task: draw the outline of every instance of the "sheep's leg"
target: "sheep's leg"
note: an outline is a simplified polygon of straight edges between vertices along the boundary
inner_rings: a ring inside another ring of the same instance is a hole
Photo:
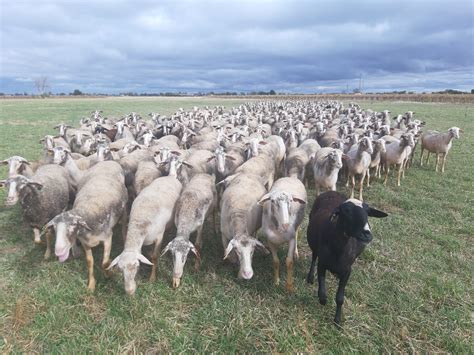
[[[327,302],[327,294],[326,287],[325,283],[326,269],[322,267],[319,262],[317,270],[318,278],[318,295],[319,301],[321,305],[325,305]]]
[[[399,164],[398,174],[397,181],[397,186],[401,186],[400,182],[402,173],[403,171],[403,164],[404,166],[403,162]]]
[[[352,175],[351,178],[351,198],[354,198],[355,181],[355,175]]]
[[[46,251],[44,255],[44,260],[46,260],[50,258],[51,254],[52,236],[51,230],[49,228],[46,233]]]
[[[421,147],[420,160],[420,166],[423,166],[423,159],[424,151],[423,147]]]
[[[338,289],[336,295],[336,303],[337,307],[334,321],[339,327],[341,323],[342,310],[342,306],[344,302],[344,292],[350,275],[350,271],[345,274],[341,275],[341,277],[339,281]]]
[[[94,259],[92,253],[92,249],[88,247],[84,246],[83,245],[86,257],[88,272],[88,290],[92,292],[95,290],[96,282],[94,275],[94,268],[93,270],[94,264]]]
[[[312,284],[314,283],[314,271],[316,263],[317,257],[317,255],[314,251],[312,254],[312,259],[310,269],[307,276],[307,283]]]
[[[120,220],[121,226],[121,230],[123,241],[125,244],[127,234],[128,232],[128,217],[127,208],[125,208],[122,215]]]
[[[197,233],[197,235],[195,244],[195,248],[196,248],[199,255],[201,254],[202,240],[202,235],[203,227],[202,225],[198,228]],[[196,271],[199,270],[200,266],[200,259],[201,258],[197,257],[195,259],[195,269]]]
[[[294,292],[294,283],[293,274],[294,262],[296,243],[296,238],[289,241],[289,245],[288,252],[286,260],[287,274],[286,288],[288,292]]]
[[[386,185],[387,183],[389,171],[389,165],[386,165],[385,168],[385,178],[383,184]]]
[[[359,200],[363,201],[362,193],[363,191],[363,183],[365,178],[366,172],[364,171],[361,176],[359,186]]]
[[[444,153],[443,156],[442,167],[441,171],[443,174],[445,170],[445,166],[447,153]]]
[[[34,238],[34,243],[36,244],[40,244],[41,242],[41,234],[39,229],[37,228],[33,228]]]
[[[213,211],[213,219],[214,235],[216,236],[216,238],[220,231],[219,227],[220,227],[217,221],[217,208],[214,208]]]
[[[366,182],[367,187],[370,187],[370,169],[371,168],[367,169],[367,184]]]
[[[158,257],[160,250],[161,244],[163,237],[164,232],[162,232],[158,237],[156,240],[153,251],[152,256],[152,261],[153,265],[152,266],[152,270],[150,276],[150,282],[152,282],[156,281],[156,273],[157,267]]]
[[[294,258],[296,261],[299,260],[298,244],[299,232],[299,227],[298,227],[295,232],[295,245]]]
[[[427,157],[425,163],[427,166],[429,164],[430,154],[429,150],[427,153]]]
[[[438,172],[438,167],[440,158],[440,154],[436,153],[436,161],[435,172]]]
[[[279,260],[277,252],[277,246],[269,242],[268,246],[272,254],[273,274],[273,280],[275,285],[279,285],[280,281],[279,272]]]
[[[102,267],[106,276],[106,277],[110,277],[112,274],[112,272],[108,270],[107,269],[110,264],[110,256],[112,244],[112,238],[113,232],[111,231],[107,237],[103,242],[104,246],[103,254]]]
[[[345,186],[348,187],[349,186],[350,178],[350,173],[349,175],[348,173],[346,182]]]

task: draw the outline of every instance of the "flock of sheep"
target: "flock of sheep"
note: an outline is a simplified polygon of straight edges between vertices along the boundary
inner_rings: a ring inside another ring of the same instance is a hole
[[[172,253],[173,267],[172,287],[178,287],[189,252],[195,255],[195,268],[199,268],[202,254],[206,254],[202,244],[203,224],[212,214],[216,231],[220,231],[225,259],[239,265],[238,277],[249,280],[253,276],[252,259],[255,250],[272,254],[275,284],[280,281],[277,248],[288,243],[286,289],[293,291],[293,263],[298,257],[298,229],[304,217],[308,186],[313,183],[318,197],[311,212],[307,236],[313,255],[308,281],[312,284],[315,264],[318,257],[319,300],[326,304],[324,274],[327,269],[339,276],[341,281],[336,298],[338,309],[335,320],[339,325],[345,285],[353,262],[371,239],[367,216],[383,217],[387,215],[363,203],[363,188],[383,173],[386,185],[391,166],[398,167],[397,185],[411,165],[416,144],[421,141],[422,159],[424,150],[437,155],[436,171],[442,156],[441,172],[445,170],[445,163],[453,138],[459,138],[460,129],[452,126],[446,134],[433,131],[422,132],[423,122],[413,118],[413,111],[392,119],[389,111],[377,112],[361,109],[360,105],[334,102],[296,101],[265,101],[249,103],[226,111],[224,107],[181,109],[170,117],[152,113],[147,120],[134,113],[120,119],[104,118],[101,111],[95,111],[76,128],[63,124],[56,126],[60,134],[42,139],[44,156],[38,161],[30,162],[17,155],[0,162],[9,166],[8,179],[0,181],[7,190],[6,206],[20,203],[25,221],[32,227],[36,244],[45,236],[47,246],[45,258],[51,257],[52,239],[55,234],[54,251],[60,262],[67,261],[71,250],[74,258],[85,252],[88,270],[88,289],[95,290],[93,248],[103,242],[104,248],[102,267],[107,275],[115,266],[123,272],[126,293],[133,295],[137,287],[135,279],[141,263],[152,266],[150,280],[155,280],[157,262],[165,232],[175,230],[175,236],[164,248],[161,254]],[[112,229],[121,222],[125,249],[111,261]],[[341,178],[352,186],[350,199],[333,191]],[[266,246],[255,237],[261,227],[267,238]],[[142,254],[143,246],[152,246],[151,260]],[[359,178],[359,199],[354,199],[355,177]],[[217,213],[220,217],[220,228],[216,223]],[[196,233],[194,244],[189,238]],[[320,190],[333,190],[321,194]]]

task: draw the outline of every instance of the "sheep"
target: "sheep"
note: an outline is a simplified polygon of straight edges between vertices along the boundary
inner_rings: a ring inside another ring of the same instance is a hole
[[[73,189],[69,181],[69,177],[67,172],[63,167],[52,164],[40,166],[35,174],[31,179],[21,175],[16,175],[5,180],[0,180],[0,187],[6,187],[8,191],[6,202],[6,206],[13,206],[19,201],[22,208],[22,214],[25,220],[33,230],[35,243],[40,244],[40,231],[47,222],[57,215],[66,210],[74,193]],[[43,259],[49,259],[51,252],[51,234],[47,232],[46,239],[47,248]]]
[[[436,131],[429,131],[425,133],[421,136],[421,147],[420,166],[423,166],[423,160],[424,150],[427,150],[428,152],[426,160],[426,164],[428,164],[430,152],[435,153],[437,158],[435,170],[437,173],[440,157],[442,154],[442,163],[441,172],[444,173],[446,160],[446,157],[452,145],[452,138],[459,139],[459,132],[463,133],[465,132],[457,127],[450,127],[447,133],[440,133]]]
[[[142,161],[149,161],[153,160],[154,154],[150,151],[146,149],[137,149],[131,153],[121,158],[118,162],[123,169],[125,176],[125,180],[126,186],[132,186],[133,182],[134,176],[138,168],[139,163]]]
[[[313,170],[316,193],[316,196],[320,194],[321,187],[329,190],[336,191],[336,186],[339,170],[343,167],[342,160],[343,155],[342,150],[326,147],[317,151],[314,159]]]
[[[109,266],[112,242],[113,228],[121,217],[123,218],[128,197],[123,170],[117,162],[105,161],[93,166],[80,181],[77,194],[72,209],[55,216],[44,228],[54,228],[56,234],[55,253],[61,263],[68,259],[71,248],[75,245],[76,239],[80,241],[85,251],[88,270],[88,290],[94,291],[96,284],[93,268],[94,260],[91,249],[102,242],[104,246],[102,266],[105,270]]]
[[[220,226],[223,246],[225,251],[224,259],[228,259],[233,263],[240,262],[238,277],[249,280],[253,277],[252,258],[254,252],[256,248],[268,254],[268,251],[262,243],[255,238],[256,232],[260,227],[262,220],[262,209],[258,202],[267,191],[261,182],[259,177],[251,174],[238,174],[227,178],[223,182],[231,180],[229,185],[224,192],[221,201],[221,213]],[[257,157],[251,159],[257,159]]]
[[[215,151],[213,156],[210,157],[208,161],[215,160],[215,171],[219,181],[234,173],[234,172],[239,166],[243,164],[244,160],[241,154],[234,151],[225,152],[224,148],[218,147]]]
[[[134,176],[133,186],[135,194],[138,195],[141,191],[152,183],[156,179],[162,176],[163,174],[155,161],[140,161],[137,170]]]
[[[195,150],[191,150],[191,154],[187,157],[185,167],[187,164],[187,167],[181,170],[180,176],[184,184],[187,184],[191,178],[194,174],[199,173],[215,174],[215,164],[211,162],[214,156],[212,152],[208,150]]]
[[[311,209],[307,231],[307,240],[312,252],[312,259],[310,269],[307,276],[307,283],[314,284],[314,271],[317,259],[319,258],[317,266],[318,284],[318,296],[320,304],[325,305],[327,301],[327,296],[325,282],[326,271],[328,270],[339,278],[339,283],[336,295],[336,303],[337,307],[334,321],[337,326],[341,326],[342,307],[344,300],[344,292],[352,269],[352,265],[372,239],[371,229],[368,223],[368,217],[384,218],[388,216],[386,213],[371,207],[367,204],[355,199],[346,199],[342,194],[332,191],[324,193],[317,197]]]
[[[297,178],[303,182],[304,182],[306,167],[310,159],[308,155],[305,150],[298,147],[299,148],[294,148],[290,149],[284,163],[285,167],[285,171],[284,176],[289,177],[293,177]]]
[[[369,188],[370,184],[370,170],[371,168],[375,168],[374,175],[379,178],[381,177],[380,171],[381,164],[381,154],[385,153],[386,151],[386,147],[385,140],[381,139],[378,139],[373,141],[373,152],[371,158],[371,162],[369,168],[367,172],[367,185]]]
[[[199,268],[201,259],[200,254],[202,247],[202,231],[204,222],[207,218],[214,210],[217,204],[217,195],[214,176],[200,173],[193,176],[182,192],[176,205],[175,223],[177,231],[176,236],[164,249],[162,256],[169,251],[172,253],[173,261],[173,275],[172,284],[173,288],[179,287],[184,267],[189,251],[192,251],[196,257],[195,270]],[[190,235],[197,231],[195,244],[190,242]]]
[[[279,275],[279,260],[277,252],[278,246],[286,242],[288,243],[288,252],[286,260],[287,274],[286,288],[290,292],[294,292],[293,271],[293,264],[296,257],[297,259],[297,247],[298,229],[304,217],[304,210],[307,199],[306,190],[302,182],[296,178],[290,177],[285,177],[277,180],[273,185],[271,190],[260,199],[259,204],[263,206],[262,228],[268,240],[268,246],[272,254],[273,262],[274,283],[278,285],[280,280]]]
[[[404,133],[399,141],[398,140],[386,145],[386,152],[381,154],[381,160],[385,170],[385,178],[383,184],[386,185],[388,179],[388,175],[390,170],[390,165],[394,164],[399,166],[397,182],[397,186],[400,186],[400,179],[404,169],[405,162],[414,146],[414,136],[410,133]]]
[[[275,170],[274,161],[271,157],[266,154],[261,154],[248,160],[235,170],[236,175],[238,173],[249,174],[258,176],[260,180],[263,184],[269,188],[271,188],[274,180],[275,174]]]
[[[346,186],[350,185],[348,184],[350,179],[352,183],[351,194],[351,198],[354,198],[355,178],[356,175],[361,175],[360,179],[359,188],[359,199],[363,201],[362,193],[364,180],[368,172],[370,166],[371,160],[371,156],[373,153],[373,148],[371,140],[367,137],[364,137],[356,144],[346,153],[348,158],[346,160],[348,171],[348,176]]]
[[[135,277],[138,271],[140,262],[148,265],[152,265],[152,271],[150,275],[150,281],[156,281],[156,272],[158,257],[164,233],[174,225],[175,206],[182,190],[182,186],[178,179],[174,176],[165,176],[156,179],[139,194],[133,202],[130,214],[127,235],[125,240],[124,251],[114,259],[108,268],[110,270],[116,266],[123,272],[125,290],[128,295],[134,295],[137,286],[136,285]],[[154,244],[151,262],[141,253],[142,246],[146,246]]]
[[[0,165],[8,165],[8,177],[12,177],[18,175],[22,175],[26,177],[31,177],[34,175],[34,171],[31,168],[31,163],[23,157],[19,156],[13,156],[9,158],[1,161],[0,160]]]

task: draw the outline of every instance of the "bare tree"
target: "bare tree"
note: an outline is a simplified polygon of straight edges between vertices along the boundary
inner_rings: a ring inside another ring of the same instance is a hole
[[[45,95],[46,91],[49,87],[49,84],[48,79],[46,76],[42,76],[34,79],[34,85],[40,95],[43,96]]]

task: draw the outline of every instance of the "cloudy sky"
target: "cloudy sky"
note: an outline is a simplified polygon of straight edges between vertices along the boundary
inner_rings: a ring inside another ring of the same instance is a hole
[[[331,92],[357,88],[362,75],[364,91],[412,90],[421,92],[448,88],[466,90],[474,89],[474,9],[472,0],[360,0],[356,1],[314,0],[225,0],[219,1],[149,0],[0,0],[0,93],[34,92],[33,78],[48,77],[52,93],[70,92],[77,88],[84,92],[97,93],[184,91],[189,92],[275,90],[279,92]]]

